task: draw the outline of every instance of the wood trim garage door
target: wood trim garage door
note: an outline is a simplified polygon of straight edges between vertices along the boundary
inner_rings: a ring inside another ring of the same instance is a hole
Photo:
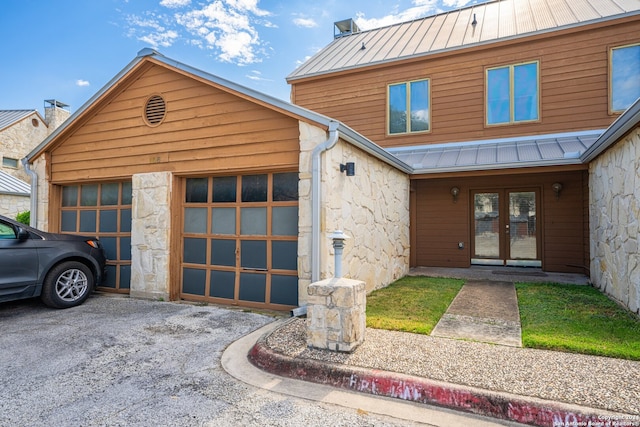
[[[282,310],[287,310],[298,305],[297,245],[298,233],[298,172],[286,172],[210,177],[191,177],[182,179],[182,214],[180,286],[180,297],[186,300]]]
[[[131,181],[105,183],[87,183],[61,186],[60,203],[59,229],[61,233],[80,234],[98,237],[105,250],[107,258],[107,276],[99,289],[119,293],[128,293],[130,288],[131,270],[131,218],[132,190]]]

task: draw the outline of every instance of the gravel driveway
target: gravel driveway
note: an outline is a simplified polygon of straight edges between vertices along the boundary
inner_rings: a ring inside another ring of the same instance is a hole
[[[384,426],[407,425],[408,422],[269,392],[239,382],[227,374],[220,365],[220,356],[227,345],[244,335],[274,320],[265,315],[207,306],[138,300],[121,297],[95,295],[80,307],[64,310],[48,309],[37,300],[0,304],[0,426],[263,426]]]

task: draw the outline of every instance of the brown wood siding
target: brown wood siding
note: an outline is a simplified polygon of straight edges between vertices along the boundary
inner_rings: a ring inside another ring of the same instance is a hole
[[[54,182],[72,182],[82,180],[99,180],[130,176],[137,173],[169,170],[178,173],[204,173],[260,169],[297,169],[299,153],[299,129],[297,120],[189,77],[153,64],[125,88],[98,104],[92,117],[86,118],[80,126],[53,149],[51,157],[51,177]],[[142,118],[146,101],[152,94],[160,94],[166,102],[166,117],[160,125],[153,127],[147,126]]]
[[[418,179],[413,181],[416,191],[415,214],[415,223],[412,228],[413,238],[417,242],[412,248],[416,266],[466,267],[470,266],[472,232],[470,224],[472,213],[470,199],[472,190],[494,191],[501,190],[537,189],[540,193],[540,205],[538,211],[538,223],[541,227],[541,258],[543,270],[548,271],[584,273],[584,260],[589,258],[588,237],[588,218],[585,218],[585,195],[584,188],[585,171],[580,171],[561,172],[500,176],[456,177],[431,179]],[[555,182],[561,182],[564,188],[557,199],[550,186]],[[455,185],[461,190],[455,204],[449,190]],[[464,243],[464,249],[457,248],[459,241]]]
[[[391,63],[292,82],[292,95],[296,104],[340,120],[377,143],[385,147],[487,139],[532,134],[539,134],[607,128],[617,116],[608,115],[608,48],[640,41],[640,22],[637,18],[614,25],[599,24],[556,34],[545,34],[518,41],[512,41]],[[485,68],[518,63],[540,60],[540,122],[486,127],[484,92]],[[389,83],[431,78],[431,132],[414,135],[386,136],[386,90]]]

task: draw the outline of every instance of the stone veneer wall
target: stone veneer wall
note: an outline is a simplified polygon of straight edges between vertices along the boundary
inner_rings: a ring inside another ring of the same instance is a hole
[[[0,194],[0,214],[10,218],[14,219],[18,213],[30,210],[30,196],[23,196],[12,194]]]
[[[336,146],[322,155],[321,253],[320,280],[332,277],[334,268],[333,249],[327,235],[338,229],[342,230],[351,238],[347,240],[343,256],[343,275],[348,278],[366,282],[367,292],[380,288],[407,274],[409,267],[410,235],[409,196],[410,187],[408,175],[340,139]],[[311,277],[311,156],[313,148],[327,139],[327,133],[322,129],[300,122],[301,139],[299,199],[299,251],[298,268],[300,280],[299,298],[301,306],[307,302],[307,290]],[[340,172],[339,165],[347,162],[355,162],[355,176],[349,177]]]
[[[640,254],[638,244],[638,235],[640,223],[640,126],[615,145],[591,162],[589,167],[591,259],[590,266],[591,280],[593,284],[635,313],[640,313]]]
[[[172,172],[158,172],[132,175],[132,218],[131,241],[132,258],[130,295],[133,297],[169,300],[170,242],[171,214],[170,203],[172,187]]]
[[[30,184],[30,178],[25,171],[20,161],[23,158],[35,147],[46,138],[49,132],[47,125],[41,120],[39,115],[34,111],[33,113],[16,123],[0,132],[0,170]],[[18,159],[18,167],[14,168],[2,166],[1,158],[5,156],[14,159]],[[38,125],[34,126],[31,119],[36,119]]]

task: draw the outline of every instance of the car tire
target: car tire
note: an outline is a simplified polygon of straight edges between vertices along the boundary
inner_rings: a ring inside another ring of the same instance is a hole
[[[52,268],[48,273],[44,281],[41,299],[47,306],[57,308],[67,308],[76,306],[82,303],[86,300],[93,289],[94,285],[94,277],[91,269],[81,262],[75,261],[66,261]]]

